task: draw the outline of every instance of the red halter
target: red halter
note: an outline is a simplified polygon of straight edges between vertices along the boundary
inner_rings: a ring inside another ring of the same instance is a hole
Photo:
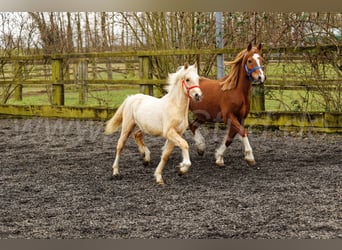
[[[187,95],[190,99],[190,94],[189,93],[191,89],[195,88],[199,88],[199,86],[197,85],[191,86],[189,87],[186,83],[184,79],[182,81],[182,86],[184,89],[184,86],[187,91]]]

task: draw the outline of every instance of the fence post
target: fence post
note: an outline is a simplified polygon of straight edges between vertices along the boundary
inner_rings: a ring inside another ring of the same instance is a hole
[[[265,111],[265,102],[264,89],[264,85],[260,84],[262,85],[254,85],[252,86],[251,95],[251,110],[254,111],[258,112],[261,111]]]
[[[223,38],[223,27],[222,16],[222,12],[215,12],[216,22],[216,48],[222,48],[224,47]],[[217,78],[219,79],[223,77],[224,77],[224,55],[222,54],[217,54],[217,59],[216,57],[217,63]]]
[[[20,101],[22,101],[23,97],[22,94],[23,86],[21,83],[23,79],[23,62],[19,61],[16,61],[14,67],[15,67],[14,71],[15,75],[14,76],[14,80],[17,84],[16,85],[14,95],[15,100]]]
[[[52,85],[52,105],[64,105],[64,91],[63,76],[62,65],[63,59],[61,58],[53,58],[51,59],[52,69],[52,81],[54,82]]]
[[[140,67],[139,72],[141,80],[142,79],[152,79],[151,64],[150,57],[148,56],[141,56],[143,57],[139,57]],[[149,84],[143,84],[140,86],[140,90],[143,94],[147,94],[153,96],[153,85]]]
[[[88,98],[88,86],[87,82],[88,78],[88,60],[86,59],[82,59],[78,62],[77,73],[77,82],[79,90],[79,103],[80,105],[84,105],[87,102]]]

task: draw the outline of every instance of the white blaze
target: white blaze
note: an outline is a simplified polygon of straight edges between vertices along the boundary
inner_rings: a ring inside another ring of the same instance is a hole
[[[255,53],[253,56],[253,57],[256,62],[258,67],[261,67],[259,58],[260,56],[259,54]],[[266,80],[265,79],[264,73],[262,69],[262,68],[259,69],[260,73],[261,78],[262,76],[262,81]]]

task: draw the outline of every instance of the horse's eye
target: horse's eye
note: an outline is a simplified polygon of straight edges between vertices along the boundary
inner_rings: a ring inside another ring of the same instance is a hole
[[[249,60],[247,61],[249,64],[253,62],[252,61],[251,59],[247,59]]]
[[[187,77],[186,82],[190,82],[190,79],[188,78]]]

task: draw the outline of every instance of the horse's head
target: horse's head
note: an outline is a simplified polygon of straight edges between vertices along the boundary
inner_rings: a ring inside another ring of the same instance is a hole
[[[197,64],[195,63],[194,65],[190,65],[187,63],[185,63],[184,66],[179,67],[177,72],[180,74],[182,87],[187,96],[197,102],[202,100],[203,95],[201,90],[199,86],[199,78]]]
[[[261,55],[261,51],[262,45],[260,44],[256,47],[252,47],[251,42],[247,48],[241,51],[236,57],[233,61],[225,61],[224,64],[232,67],[229,75],[220,83],[222,87],[221,89],[224,91],[236,88],[237,84],[243,78],[239,78],[239,74],[246,73],[248,80],[255,83],[262,84],[266,80],[266,76],[264,72],[264,63],[263,59]]]
[[[243,60],[243,64],[249,80],[255,83],[262,84],[266,80],[266,76],[264,70],[264,61],[261,55],[261,50],[262,46],[261,43],[256,47],[252,47],[252,46],[251,42],[248,46]]]

